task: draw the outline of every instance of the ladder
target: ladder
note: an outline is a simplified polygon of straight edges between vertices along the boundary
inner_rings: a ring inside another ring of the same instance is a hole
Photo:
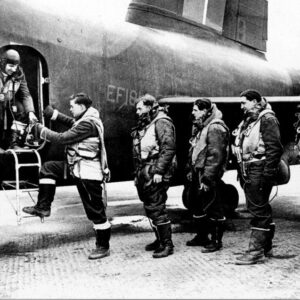
[[[15,180],[4,180],[2,183],[2,188],[5,192],[9,189],[15,189],[16,193],[16,201],[14,204],[7,196],[7,198],[15,211],[17,218],[17,224],[20,225],[23,218],[32,216],[22,216],[21,209],[20,196],[22,192],[27,192],[35,205],[35,202],[31,196],[31,192],[38,191],[38,185],[30,182],[26,180],[20,180],[20,172],[19,174],[21,168],[32,167],[38,167],[38,172],[40,172],[41,166],[41,159],[39,154],[37,150],[33,149],[24,149],[10,149],[6,150],[6,153],[12,154],[14,158],[15,166]],[[28,163],[24,162],[20,162],[19,156],[23,154],[33,155],[34,162],[30,162]],[[42,223],[43,222],[43,218],[41,218]]]

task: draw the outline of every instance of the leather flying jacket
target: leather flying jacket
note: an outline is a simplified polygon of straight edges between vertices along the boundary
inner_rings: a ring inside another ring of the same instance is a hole
[[[247,162],[249,156],[259,160],[265,160],[264,170],[262,175],[267,178],[272,178],[276,176],[277,172],[277,168],[283,153],[283,148],[281,141],[279,123],[273,111],[269,108],[268,108],[261,111],[257,120],[254,120],[242,130],[243,122],[239,125],[239,128],[235,132],[236,137],[235,144],[236,150],[232,151],[236,154],[239,150],[241,154],[241,160]],[[255,130],[257,126],[259,130]]]
[[[134,165],[136,172],[147,165],[151,165],[148,175],[152,176],[155,174],[163,175],[164,180],[168,180],[173,172],[176,163],[175,160],[176,149],[175,128],[171,119],[164,112],[160,111],[150,124],[146,124],[144,128],[134,128],[132,132],[133,142],[133,149]]]
[[[18,67],[17,71],[11,76],[4,77],[4,73],[0,72],[0,103],[4,101],[9,101],[13,100],[13,93],[15,93],[16,101],[19,101],[24,107],[25,112],[27,113],[31,111],[34,112],[33,100],[30,94],[27,84],[26,78],[22,68]],[[15,104],[18,106],[18,103]]]
[[[190,140],[190,144],[189,157],[186,169],[187,172],[193,171],[194,174],[200,172],[199,180],[209,186],[213,186],[223,175],[226,168],[229,150],[229,130],[222,119],[222,114],[220,110],[219,111],[214,103],[212,113],[203,123],[202,129],[193,128],[193,132],[194,134]]]
[[[66,145],[67,153],[69,164],[75,176],[83,179],[98,180],[103,180],[103,170],[107,168],[107,160],[103,137],[103,126],[99,116],[99,112],[94,108],[91,107],[76,121],[72,118],[59,112],[56,121],[71,127],[70,129],[62,133],[55,132],[45,127],[42,129],[40,134],[41,138],[51,142]]]

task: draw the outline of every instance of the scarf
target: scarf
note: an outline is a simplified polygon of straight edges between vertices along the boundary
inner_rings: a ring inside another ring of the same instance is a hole
[[[257,120],[260,114],[263,110],[267,108],[268,104],[265,98],[261,98],[263,99],[258,103],[251,109],[244,114],[243,123],[241,130],[244,131],[249,125]]]
[[[201,118],[193,121],[192,134],[192,138],[193,138],[206,126],[216,117],[220,119],[222,118],[222,114],[221,111],[218,110],[215,104],[213,104],[211,110],[207,112],[208,113]]]

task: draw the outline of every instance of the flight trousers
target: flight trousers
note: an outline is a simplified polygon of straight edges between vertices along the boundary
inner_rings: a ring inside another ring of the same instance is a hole
[[[169,184],[165,182],[158,183],[158,184],[151,182],[149,185],[145,186],[144,181],[140,182],[138,180],[136,185],[139,198],[143,203],[145,212],[147,217],[152,220],[154,226],[156,226],[160,224],[164,224],[170,222],[166,208],[166,202],[168,197],[167,195],[167,191],[169,188]]]
[[[87,217],[95,224],[103,224],[107,222],[106,210],[106,206],[103,200],[102,191],[103,193],[102,185],[102,181],[94,180],[82,179],[74,177],[75,183],[84,207]],[[64,179],[65,161],[49,161],[44,163],[41,169],[40,174],[40,180],[51,179],[57,181]],[[53,201],[54,195],[53,195],[52,199],[48,199],[47,201]],[[42,203],[38,203],[39,206],[43,206]]]
[[[220,193],[222,181],[218,179],[210,188],[208,191],[200,190],[200,182],[199,178],[200,176],[199,172],[193,172],[192,176],[191,189],[193,195],[191,198],[191,210],[194,216],[201,216],[205,215],[209,218],[215,220],[225,220],[222,199]]]
[[[269,202],[269,198],[271,193],[272,187],[270,183],[265,181],[262,175],[264,170],[264,161],[257,161],[247,164],[247,176],[244,185],[243,184],[246,200],[247,210],[251,213],[252,217],[250,223],[252,227],[265,229],[269,229],[270,225],[273,221],[272,216],[272,208]]]

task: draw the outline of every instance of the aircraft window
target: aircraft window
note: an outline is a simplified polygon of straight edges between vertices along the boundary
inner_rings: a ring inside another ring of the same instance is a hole
[[[204,24],[219,31],[222,31],[223,27],[223,23],[225,8],[226,0],[209,0],[208,2],[206,19]]]
[[[183,17],[185,17],[189,19],[203,24],[205,19],[204,12],[205,12],[207,8],[206,9],[207,0],[184,0],[183,11]]]
[[[184,17],[202,24],[206,25],[219,31],[222,31],[226,0],[184,0],[183,11],[182,15]]]

